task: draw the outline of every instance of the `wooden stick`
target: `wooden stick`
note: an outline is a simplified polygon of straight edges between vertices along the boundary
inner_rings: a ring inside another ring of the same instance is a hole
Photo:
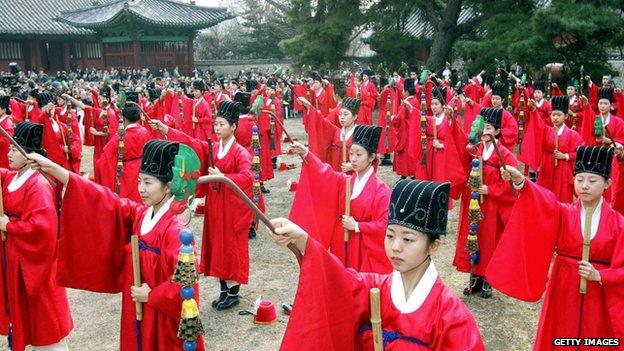
[[[592,217],[594,212],[596,208],[594,207],[592,208],[586,208],[585,223],[583,230],[583,241],[582,260],[589,262],[590,247],[591,237]],[[585,277],[581,277],[580,282],[580,286],[579,290],[580,294],[586,294],[587,286],[587,281]]]
[[[140,105],[133,101],[126,101],[126,104],[130,104],[134,105],[138,107],[142,115],[145,116],[147,122],[151,121],[151,119],[147,114],[142,108]]]
[[[558,147],[559,141],[557,128],[555,125],[554,130],[554,150],[557,151],[558,151]],[[558,166],[558,160],[555,156],[554,161],[554,165],[555,167]]]
[[[28,156],[25,150],[14,140],[12,136],[7,133],[5,129],[0,126],[0,134],[9,140],[10,143],[21,153],[24,157],[28,159]],[[38,169],[39,173],[53,186],[57,185],[56,184],[47,174],[40,169]]]
[[[383,342],[381,321],[380,300],[380,290],[377,288],[371,288],[370,291],[371,324],[373,337],[374,351],[383,351]]]
[[[497,143],[496,139],[493,135],[489,134],[491,141],[492,142],[496,153],[498,158],[501,163],[504,170],[507,170],[505,163]],[[516,194],[516,191],[513,185],[513,182],[510,178],[509,183],[510,185],[513,193]]]
[[[138,242],[138,235],[132,235],[131,238],[132,255],[133,271],[134,286],[139,288],[142,284],[141,282],[140,263],[139,251]],[[136,320],[141,322],[143,313],[142,308],[142,302],[135,302],[136,314]]]
[[[271,232],[275,233],[275,228],[270,221],[245,193],[230,179],[225,176],[221,175],[206,175],[201,177],[197,180],[197,184],[208,183],[223,183],[227,186],[252,210],[259,220],[263,222]],[[288,244],[288,248],[293,252],[299,261],[302,259],[302,255],[296,247],[292,244]]]

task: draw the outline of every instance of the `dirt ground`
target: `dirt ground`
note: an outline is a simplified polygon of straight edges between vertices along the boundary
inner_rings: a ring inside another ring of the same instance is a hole
[[[249,241],[251,263],[249,284],[241,288],[241,304],[230,311],[215,311],[209,303],[219,294],[218,282],[214,278],[202,277],[200,282],[201,298],[200,314],[205,328],[205,342],[207,350],[278,350],[288,319],[281,311],[281,303],[293,301],[298,279],[298,267],[293,255],[285,248],[277,246],[266,234],[266,228],[261,228],[256,239]],[[488,350],[531,350],[541,305],[522,302],[507,297],[497,292],[488,301],[477,296],[465,297],[461,293],[468,280],[468,275],[456,271],[452,265],[456,239],[458,202],[450,215],[448,232],[442,249],[434,258],[438,272],[449,288],[466,303],[475,317]],[[119,337],[120,294],[101,294],[69,289],[68,293],[75,325],[74,329],[67,339],[70,350],[117,350]],[[266,197],[269,218],[288,215],[294,193],[287,191],[287,183],[289,179],[295,180],[299,178],[301,159],[291,155],[284,155],[280,161],[297,164],[297,169],[274,173],[276,178],[266,184],[271,191]],[[239,316],[238,310],[252,310],[254,301],[259,295],[273,301],[278,307],[278,322],[269,326],[261,326],[253,324],[250,316]],[[290,119],[286,121],[286,129],[302,142],[305,138],[300,119]],[[379,176],[392,187],[398,178],[389,167],[380,167]],[[83,169],[92,172],[92,148],[85,147],[83,159]],[[197,216],[190,225],[200,243],[203,218]]]

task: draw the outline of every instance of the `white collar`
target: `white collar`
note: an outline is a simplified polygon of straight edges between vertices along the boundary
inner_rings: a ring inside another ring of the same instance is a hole
[[[346,140],[348,140],[352,135],[355,129],[355,124],[346,134]],[[345,127],[341,128],[340,137],[340,139],[341,141],[345,140]]]
[[[65,106],[60,110],[60,114],[63,115],[67,113],[67,107]]]
[[[434,116],[434,119],[435,123],[437,126],[442,124],[443,121],[445,116],[444,113],[443,113],[438,116]]]
[[[33,110],[34,106],[35,105],[28,105],[27,110],[29,112]]]
[[[0,123],[2,122],[10,116],[6,114],[1,117],[0,118]]]
[[[405,299],[405,291],[401,273],[397,271],[393,271],[391,285],[391,297],[393,305],[403,314],[412,313],[421,307],[431,291],[437,279],[438,274],[433,261],[430,261],[429,265],[418,283],[410,295],[409,299]]]
[[[557,129],[557,136],[561,136],[562,135],[564,131],[566,126],[564,122],[561,127]]]
[[[129,124],[124,128],[125,130],[138,127],[139,126],[135,123],[130,123],[132,124]]]
[[[175,197],[173,196],[163,204],[157,213],[153,215],[154,207],[152,206],[149,207],[146,212],[141,225],[140,234],[144,235],[150,232],[155,226],[165,213],[167,213]]]
[[[57,123],[56,118],[52,117],[51,120],[51,124],[54,132],[57,133],[59,132],[60,128],[59,129],[59,124]]]
[[[323,91],[323,88],[321,88],[316,92],[316,96],[319,97]]]
[[[270,98],[267,98],[266,102],[265,100],[265,106],[268,106],[272,104],[273,102],[274,101]]]
[[[575,103],[577,98],[576,94],[575,96],[574,94],[572,98],[569,98],[569,104],[571,105]]]
[[[353,188],[350,199],[353,200],[357,198],[361,193],[364,187],[368,181],[374,170],[374,167],[370,166],[366,173],[361,177],[356,176]]]
[[[594,212],[592,216],[590,240],[593,240],[597,233],[598,228],[600,219],[602,205],[603,201],[603,197],[601,197]],[[581,237],[583,237],[584,230],[585,224],[585,218],[586,212],[585,207],[581,204],[580,218],[581,228]]]
[[[537,101],[536,100],[536,105],[538,108],[542,106],[545,100],[545,99],[542,98],[541,100]]]
[[[221,92],[216,96],[215,100],[218,100],[222,97],[223,93]]]
[[[227,154],[232,146],[235,139],[234,136],[231,136],[229,141],[224,145],[222,140],[219,141],[219,150],[217,155],[218,159],[223,159]],[[211,144],[210,147],[212,147]]]
[[[488,145],[484,143],[483,154],[483,160],[488,160],[491,156],[494,150],[494,144],[492,143],[491,142],[489,147],[486,146]],[[502,160],[501,161],[502,163]]]
[[[195,106],[198,106],[203,99],[203,96],[202,96],[195,101]]]
[[[603,120],[603,125],[606,126],[609,124],[610,120],[610,114],[609,112],[606,118],[602,117],[602,114],[601,117]]]
[[[14,178],[11,181],[7,188],[8,192],[13,192],[17,190],[36,172],[34,168],[29,168],[29,169],[25,171],[22,175],[16,174]]]

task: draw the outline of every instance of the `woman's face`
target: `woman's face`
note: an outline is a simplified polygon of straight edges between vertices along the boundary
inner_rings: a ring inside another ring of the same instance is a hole
[[[607,188],[611,185],[611,179],[608,180],[599,175],[591,173],[577,173],[574,178],[574,186],[577,197],[584,203],[593,203],[599,200],[599,199]]]
[[[602,114],[606,114],[610,112],[611,106],[611,104],[609,100],[607,99],[600,99],[598,103],[598,106],[599,110]]]
[[[431,109],[434,115],[440,115],[443,111],[442,105],[440,101],[437,99],[432,99],[431,102]]]
[[[236,128],[236,124],[234,124],[230,125],[228,121],[225,118],[221,117],[217,117],[214,122],[214,128],[215,132],[219,138],[220,140],[227,139],[233,135]]]
[[[9,165],[11,169],[18,170],[25,166],[26,164],[26,159],[15,147],[11,145],[8,152]]]
[[[375,154],[370,155],[365,148],[357,144],[353,144],[350,149],[349,154],[349,159],[351,164],[353,168],[356,172],[360,172],[366,170],[370,165],[373,161],[376,156]]]
[[[500,96],[496,95],[492,95],[491,99],[492,103],[492,106],[495,108],[500,108],[502,105],[502,99]]]
[[[168,185],[161,182],[160,180],[153,176],[141,173],[140,172],[138,180],[138,190],[141,197],[144,203],[148,206],[152,206],[160,204],[170,192],[170,189]]]
[[[350,127],[355,123],[355,119],[351,111],[347,109],[343,108],[341,108],[339,114],[339,121],[342,127]]]
[[[429,243],[428,235],[396,224],[390,224],[387,228],[385,240],[385,248],[386,254],[392,265],[395,270],[401,273],[405,273],[420,266],[429,256],[437,251],[441,242],[438,238],[433,243]]]
[[[488,123],[485,123],[483,133],[481,137],[482,142],[483,141],[491,141],[491,140],[488,134],[495,136],[500,132],[500,129],[499,129]]]
[[[554,125],[558,127],[562,125],[564,122],[566,115],[561,111],[557,110],[553,110],[551,113],[551,120]]]

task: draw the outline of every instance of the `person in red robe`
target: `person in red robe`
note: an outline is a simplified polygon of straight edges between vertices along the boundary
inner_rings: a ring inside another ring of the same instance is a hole
[[[305,107],[304,114],[308,120],[306,131],[308,135],[308,144],[311,150],[319,159],[322,162],[328,163],[333,170],[342,171],[343,157],[343,148],[348,151],[351,145],[353,133],[356,126],[356,120],[360,106],[360,101],[357,99],[345,97],[337,108],[332,111],[332,114],[338,111],[338,119],[342,128],[338,127],[316,109],[311,104],[306,98],[299,98],[300,103]]]
[[[361,75],[361,80],[362,82],[359,91],[360,94],[359,97],[361,104],[360,110],[358,115],[360,124],[371,125],[373,120],[373,112],[375,108],[377,102],[378,94],[377,88],[374,83],[369,80],[374,76],[374,72],[371,70],[364,70]]]
[[[151,132],[139,124],[141,113],[137,105],[126,105],[121,112],[123,119],[123,128],[118,129],[123,132],[123,144],[122,165],[121,174],[118,168],[118,160],[120,148],[120,137],[119,133],[112,137],[105,147],[102,155],[97,162],[96,166],[100,175],[100,184],[117,193],[120,197],[129,199],[135,202],[141,202],[141,196],[136,185],[141,165],[141,158],[143,147],[151,138]],[[127,93],[127,101],[133,101],[136,97],[136,93]]]
[[[253,214],[234,192],[223,185],[207,185],[206,190],[206,204],[200,270],[204,275],[218,278],[220,283],[220,296],[212,302],[212,306],[218,310],[224,310],[234,307],[240,302],[239,298],[240,284],[248,284],[249,268],[248,231],[253,220]],[[224,101],[220,106],[215,122],[215,131],[220,140],[210,145],[203,141],[195,139],[181,132],[166,126],[156,120],[153,125],[171,140],[177,140],[191,146],[201,158],[202,174],[224,175],[237,184],[251,200],[252,196],[253,177],[251,169],[251,156],[247,150],[237,143],[234,134],[237,127],[241,104],[238,102]],[[212,154],[214,159],[209,159]],[[208,148],[212,148],[211,154]]]
[[[380,94],[379,110],[376,125],[382,128],[382,133],[380,137],[379,149],[376,151],[383,156],[380,163],[382,165],[392,165],[391,155],[394,150],[394,146],[396,142],[396,131],[391,126],[391,119],[397,114],[401,99],[400,97],[400,93],[397,88],[397,84],[394,80],[383,77],[381,79],[381,84],[383,88]]]
[[[351,269],[345,269],[337,258],[327,252],[321,244],[297,225],[282,217],[271,221],[276,227],[274,238],[279,244],[289,244],[303,256],[299,258],[300,270],[299,282],[293,308],[280,349],[284,351],[343,350],[373,350],[369,292],[373,287],[380,290],[380,308],[383,349],[388,351],[397,350],[486,350],[475,320],[466,305],[444,285],[431,258],[441,247],[440,236],[446,234],[449,192],[450,184],[425,181],[400,180],[391,193],[384,244],[385,254],[392,264],[393,272],[388,274],[370,273],[358,273]]]
[[[23,102],[14,99],[10,100],[13,102],[12,108],[14,116],[14,122],[31,121],[37,123],[41,123],[38,120],[40,113],[38,101],[37,98],[39,94],[39,89],[35,88],[28,92],[27,100]]]
[[[99,174],[95,166],[103,152],[105,144],[116,134],[118,123],[118,119],[114,107],[107,100],[103,100],[100,108],[93,106],[85,105],[83,102],[73,98],[70,99],[73,105],[85,111],[83,120],[85,126],[85,145],[89,145],[86,142],[89,138],[93,141],[94,149],[93,154],[94,176],[96,182],[99,181]]]
[[[44,125],[43,147],[47,153],[47,157],[68,170],[71,170],[70,153],[71,149],[67,142],[67,127],[66,123],[60,121],[56,112],[54,102],[56,99],[53,94],[47,91],[43,91],[39,95],[41,110],[40,115],[37,119]]]
[[[201,80],[195,80],[192,85],[192,93],[194,98],[190,98],[182,94],[182,96],[185,114],[185,119],[187,118],[192,121],[192,136],[197,139],[206,141],[213,136],[213,125],[212,112],[210,106],[203,96],[205,89],[206,91],[205,83]]]
[[[565,125],[564,121],[567,115],[569,104],[568,96],[554,96],[551,101],[552,106],[551,119],[553,127],[550,127],[542,123],[541,117],[534,114],[530,116],[533,127],[537,129],[539,134],[536,147],[541,153],[539,160],[539,176],[536,182],[541,186],[552,191],[556,196],[560,202],[565,202],[570,203],[573,201],[574,191],[573,183],[569,181],[572,178],[577,147],[583,144],[583,140],[579,134]]]
[[[525,301],[535,302],[544,296],[533,350],[540,351],[577,349],[577,347],[557,347],[552,342],[556,338],[624,338],[624,321],[622,314],[624,307],[624,217],[612,209],[603,197],[604,190],[610,186],[611,166],[614,152],[613,148],[581,146],[577,152],[574,173],[574,185],[578,200],[572,204],[558,202],[556,196],[542,187],[526,180],[519,171],[511,167],[501,173],[505,179],[510,179],[519,191],[519,198],[487,270],[486,275],[493,286],[506,295]],[[621,350],[621,346],[581,346],[580,350]],[[583,255],[584,243],[589,245],[589,257]],[[586,281],[585,293],[581,292],[581,279]]]
[[[607,88],[612,88],[611,84],[611,80],[609,75],[603,75],[601,80],[601,84],[600,86],[593,82],[590,76],[588,75],[584,77],[587,82],[588,94],[588,98],[589,104],[595,113],[599,113],[599,106],[598,106],[600,98],[600,89],[604,88],[609,89]]]
[[[271,163],[270,167],[273,169],[277,169],[277,159],[282,153],[281,141],[283,136],[283,132],[281,126],[284,122],[282,104],[281,100],[277,93],[277,83],[273,79],[266,84],[266,96],[264,99],[264,105],[261,111],[269,111],[276,115],[275,117],[265,114],[269,123],[269,127],[270,139],[269,148],[271,152]],[[280,123],[275,121],[276,117]],[[264,119],[259,119],[264,121]]]
[[[81,173],[82,145],[82,140],[80,132],[79,122],[75,110],[71,109],[71,103],[68,98],[69,94],[59,94],[57,97],[57,107],[55,107],[55,113],[58,119],[59,123],[64,123],[67,131],[67,137],[66,141],[68,148],[68,153],[70,157],[70,171],[77,173]]]
[[[578,81],[569,81],[567,85],[566,91],[569,101],[568,116],[565,122],[568,127],[582,135],[582,128],[583,116],[581,112],[588,103],[588,100],[579,94],[578,89]]]
[[[3,205],[4,212],[0,218],[0,229],[6,236],[1,245],[3,279],[0,280],[0,288],[4,293],[0,295],[0,334],[12,336],[12,351],[24,351],[29,344],[36,350],[68,350],[65,339],[74,327],[65,288],[58,286],[56,282],[58,221],[54,191],[50,184],[44,177],[27,164],[27,159],[11,145],[8,156],[11,169],[0,169],[0,177],[2,181]],[[26,152],[46,154],[42,147],[43,125],[29,122],[23,122],[16,125],[14,139]]]
[[[143,318],[139,325],[141,349],[159,351],[170,350],[183,351],[183,344],[177,336],[182,307],[179,285],[171,280],[176,268],[180,247],[180,233],[184,228],[174,210],[174,198],[170,187],[174,177],[173,168],[176,157],[189,157],[181,153],[183,146],[173,142],[161,140],[151,140],[144,147],[138,186],[143,202],[139,203],[118,196],[107,188],[84,179],[80,175],[70,172],[39,155],[29,155],[30,163],[66,185],[61,212],[61,235],[59,239],[57,281],[62,286],[95,292],[112,293],[122,293],[119,350],[124,351],[139,351],[135,307],[137,302],[143,303]],[[130,239],[133,234],[138,236],[141,286],[134,286],[132,256]],[[201,335],[197,342],[197,350],[205,350]],[[77,215],[78,211],[99,214],[94,216]],[[194,298],[198,301],[198,285],[194,284],[195,293]]]
[[[11,137],[14,133],[14,124],[11,117],[10,96],[0,96],[0,125]],[[8,139],[4,138],[0,138],[0,168],[8,168],[9,164],[8,155],[10,143]]]
[[[302,144],[295,142],[292,147],[293,152],[305,158],[297,192],[293,201],[289,217],[294,222],[301,226],[332,253],[341,260],[346,267],[351,267],[358,271],[369,272],[388,273],[391,267],[383,251],[383,238],[387,222],[387,211],[390,193],[390,188],[377,177],[374,165],[378,162],[376,153],[382,128],[371,126],[356,126],[353,136],[353,142],[349,151],[349,164],[343,164],[344,171],[354,171],[350,176],[334,170],[327,164],[322,162]],[[349,215],[345,214],[346,185],[349,181]],[[349,232],[348,242],[344,240],[345,231]]]
[[[482,185],[476,190],[481,196],[483,200],[478,200],[483,219],[478,222],[477,236],[479,257],[477,263],[471,264],[470,253],[466,247],[471,221],[469,217],[469,207],[471,199],[471,190],[468,186],[463,191],[459,213],[458,235],[453,265],[461,272],[470,273],[469,286],[464,289],[464,295],[479,293],[482,298],[489,298],[493,295],[491,287],[485,278],[485,272],[513,206],[515,199],[510,184],[501,178],[500,168],[507,165],[517,167],[517,162],[512,153],[498,141],[498,154],[492,141],[492,137],[497,138],[501,135],[502,109],[492,108],[484,108],[481,113],[485,120],[485,127],[479,143],[469,152],[465,152],[464,162],[469,163],[474,159],[481,159]]]
[[[553,126],[550,118],[552,110],[551,104],[548,100],[544,99],[544,90],[546,87],[546,82],[542,81],[535,81],[533,84],[533,99],[529,99],[528,104],[533,111],[542,119],[543,123],[550,127]]]
[[[403,179],[414,176],[416,169],[416,164],[421,160],[416,160],[409,151],[409,147],[412,138],[416,137],[409,131],[414,131],[416,127],[412,125],[420,122],[420,104],[421,106],[420,92],[415,85],[415,78],[407,78],[404,82],[404,90],[407,96],[402,100],[396,115],[391,120],[391,128],[396,130],[396,139],[394,147],[393,171]]]

